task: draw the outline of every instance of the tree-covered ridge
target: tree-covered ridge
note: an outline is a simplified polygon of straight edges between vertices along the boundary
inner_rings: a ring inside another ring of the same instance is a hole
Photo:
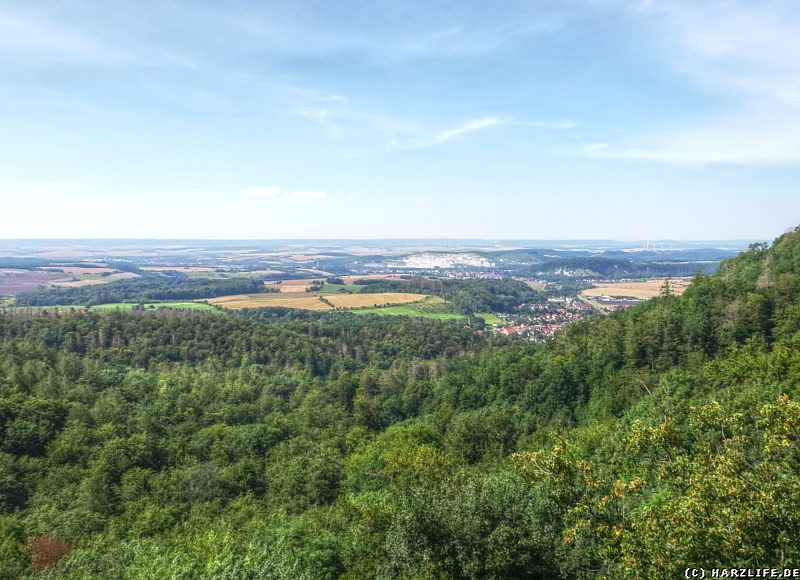
[[[146,302],[160,300],[187,300],[216,297],[232,294],[245,294],[272,291],[259,280],[251,278],[241,277],[217,279],[199,278],[190,278],[183,274],[175,272],[170,275],[148,274],[139,278],[111,282],[107,284],[68,288],[41,288],[34,292],[20,294],[16,296],[15,303],[21,306],[90,306],[123,302]]]
[[[411,277],[403,280],[390,280],[368,279],[355,281],[356,285],[367,285],[370,292],[407,292],[438,295],[451,303],[454,311],[464,314],[472,314],[476,312],[511,312],[521,304],[544,301],[545,293],[533,289],[523,282],[511,279],[460,279]]]
[[[800,233],[794,231],[723,264],[718,275],[699,277],[682,297],[666,295],[623,312],[571,326],[547,346],[482,340],[460,324],[334,316],[317,319],[282,317],[271,322],[195,314],[94,314],[0,319],[0,577],[22,577],[40,569],[54,577],[410,578],[655,578],[681,575],[686,566],[800,566],[800,407],[797,402],[800,371]]]

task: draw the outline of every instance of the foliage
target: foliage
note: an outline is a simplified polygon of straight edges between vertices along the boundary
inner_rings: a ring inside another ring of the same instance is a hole
[[[106,284],[67,288],[41,288],[35,292],[19,294],[14,302],[20,306],[68,306],[72,305],[89,306],[125,302],[149,302],[157,300],[187,300],[237,294],[260,293],[272,290],[260,281],[251,278],[239,277],[221,279],[189,278],[182,274],[175,273],[171,275],[149,274],[143,277],[113,282]]]
[[[800,389],[800,232],[792,232],[723,264],[715,276],[698,276],[683,296],[664,295],[623,312],[569,325],[557,339],[543,345],[479,337],[461,321],[258,312],[229,316],[173,311],[91,311],[28,316],[18,312],[0,316],[0,577],[105,578],[373,578],[648,578],[680,576],[686,567],[800,567]]]

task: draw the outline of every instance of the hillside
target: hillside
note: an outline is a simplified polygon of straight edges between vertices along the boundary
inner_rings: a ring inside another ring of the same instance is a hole
[[[269,321],[196,312],[95,312],[40,316],[0,316],[0,577],[117,578],[554,578],[653,578],[682,576],[686,566],[800,567],[800,391],[800,229],[724,262],[715,276],[699,275],[680,298],[668,294],[612,315],[569,325],[555,341],[540,346],[479,337],[461,323],[335,315]]]

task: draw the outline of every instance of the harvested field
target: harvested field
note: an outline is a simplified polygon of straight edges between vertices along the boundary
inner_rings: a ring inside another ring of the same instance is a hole
[[[601,296],[618,297],[628,297],[642,299],[647,299],[655,297],[659,295],[665,279],[656,279],[654,280],[632,282],[614,282],[601,284],[593,288],[587,289],[582,291],[582,295],[588,297],[597,297]],[[669,280],[671,290],[674,294],[679,295],[683,293],[691,281],[691,278],[676,278]]]
[[[313,278],[290,280],[285,280],[278,283],[269,281],[265,282],[265,285],[271,288],[277,288],[280,293],[291,293],[304,292],[316,282],[322,282],[324,285],[325,279],[324,278]]]
[[[351,309],[360,308],[372,308],[380,306],[420,302],[426,299],[427,295],[404,293],[376,293],[371,294],[363,293],[357,294],[344,294],[326,295],[325,300],[331,303],[334,307],[339,308]]]
[[[58,272],[40,271],[17,269],[2,269],[0,272],[0,296],[5,295],[13,295],[24,292],[34,291],[40,286],[47,285],[56,279],[63,277],[62,273]]]
[[[307,310],[331,310],[331,306],[322,301],[319,296],[303,292],[277,293],[253,294],[235,295],[209,299],[208,302],[226,309],[237,310],[245,308],[259,308],[272,307],[291,308]]]
[[[54,280],[51,285],[62,288],[70,288],[97,285],[106,284],[111,282],[140,277],[136,274],[131,272],[119,272],[106,276],[97,276],[85,277],[77,280],[67,279]]]
[[[216,305],[226,309],[237,310],[245,308],[257,308],[276,307],[320,311],[338,309],[372,308],[380,306],[420,302],[426,299],[427,295],[397,293],[358,294],[350,295],[319,295],[302,292],[282,293],[248,294],[227,296],[209,299],[208,303]]]

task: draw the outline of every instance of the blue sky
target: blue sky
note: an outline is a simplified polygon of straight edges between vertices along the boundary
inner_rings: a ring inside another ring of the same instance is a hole
[[[319,238],[432,237],[526,239],[771,239],[800,220],[800,1],[591,0],[335,2],[37,1],[0,0],[0,237]]]

